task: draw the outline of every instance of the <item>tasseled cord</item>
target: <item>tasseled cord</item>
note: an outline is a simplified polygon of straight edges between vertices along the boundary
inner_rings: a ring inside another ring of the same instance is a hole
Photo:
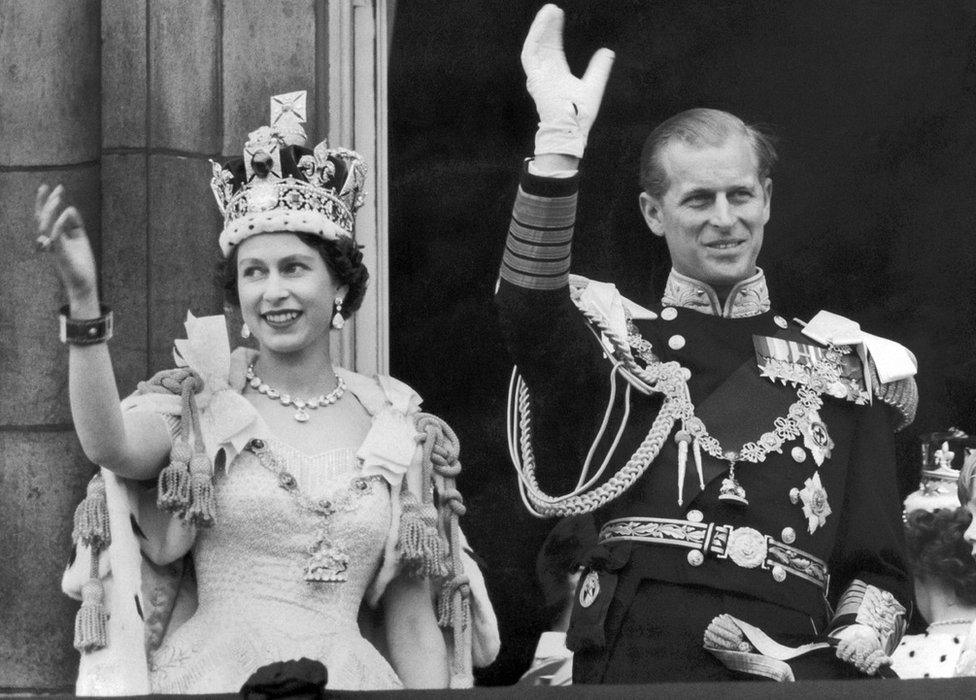
[[[81,652],[104,648],[107,642],[106,630],[108,615],[105,605],[103,585],[99,576],[99,554],[106,550],[111,542],[104,478],[98,472],[89,482],[85,498],[76,509],[72,536],[75,543],[89,547],[91,563],[90,579],[82,585],[82,603],[75,620],[74,647]]]
[[[191,370],[179,369],[158,375],[158,382],[140,384],[140,391],[163,391],[181,394],[182,407],[179,436],[175,439],[170,455],[170,462],[159,474],[157,503],[160,508],[180,515],[195,525],[207,526],[212,524],[216,511],[213,483],[212,466],[206,454],[200,427],[199,410],[194,396],[203,388],[203,381]]]
[[[451,687],[470,687],[473,683],[471,648],[470,601],[470,584],[462,564],[459,519],[466,511],[462,496],[454,484],[461,469],[459,458],[459,442],[453,430],[441,419],[430,414],[417,414],[417,428],[422,433],[423,450],[424,484],[431,483],[435,474],[441,478],[440,500],[441,522],[448,538],[450,548],[437,605],[439,626],[452,629],[454,652],[451,667]],[[433,501],[432,489],[429,498]]]
[[[397,546],[401,563],[405,572],[413,576],[438,580],[447,574],[444,549],[440,535],[437,530],[436,511],[432,504],[421,506],[416,497],[406,489],[405,484],[401,496],[400,532]]]

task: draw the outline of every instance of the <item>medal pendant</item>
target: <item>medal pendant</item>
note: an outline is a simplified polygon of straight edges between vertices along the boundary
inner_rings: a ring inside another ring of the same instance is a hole
[[[723,479],[719,492],[718,500],[743,506],[748,506],[749,502],[746,497],[746,491],[739,483],[735,477],[735,462],[730,459],[729,475]]]
[[[293,416],[295,420],[301,423],[305,423],[310,419],[310,415],[304,407],[298,409]]]

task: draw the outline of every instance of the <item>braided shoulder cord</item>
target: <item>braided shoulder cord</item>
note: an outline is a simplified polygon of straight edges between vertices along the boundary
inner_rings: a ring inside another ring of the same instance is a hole
[[[684,438],[717,459],[734,461],[763,462],[770,451],[780,451],[783,444],[801,434],[800,423],[816,413],[822,405],[821,394],[829,390],[839,377],[839,357],[851,351],[846,347],[828,346],[823,358],[811,366],[808,383],[798,385],[797,400],[790,408],[787,416],[775,419],[772,430],[765,432],[755,441],[746,443],[737,450],[725,452],[717,439],[708,434],[705,424],[695,414],[681,366],[676,362],[661,362],[652,355],[648,346],[638,337],[642,357],[648,360],[646,368],[638,365],[629,349],[630,341],[622,339],[610,328],[603,316],[580,308],[587,321],[601,331],[613,347],[614,372],[622,371],[645,392],[663,394],[663,403],[645,439],[623,467],[603,485],[590,491],[579,489],[563,496],[554,497],[541,492],[535,476],[535,461],[531,443],[530,411],[528,389],[520,379],[514,383],[518,397],[515,413],[519,419],[518,441],[521,459],[511,443],[515,434],[509,426],[510,449],[519,479],[520,494],[531,513],[540,517],[560,516],[590,512],[611,501],[632,486],[657,456],[676,421],[680,421]]]
[[[677,421],[692,417],[690,398],[678,362],[650,362],[646,368],[639,365],[633,357],[628,343],[611,330],[602,316],[580,307],[581,313],[609,339],[614,348],[615,365],[613,371],[620,371],[621,367],[641,383],[646,392],[663,394],[664,400],[645,438],[630,458],[612,477],[595,489],[558,496],[550,496],[541,490],[536,479],[535,458],[532,443],[530,397],[528,388],[520,377],[516,383],[518,427],[518,450],[522,459],[515,462],[522,497],[531,512],[538,517],[555,517],[592,512],[621,495],[643,475],[657,456]],[[513,458],[518,456],[513,448]]]

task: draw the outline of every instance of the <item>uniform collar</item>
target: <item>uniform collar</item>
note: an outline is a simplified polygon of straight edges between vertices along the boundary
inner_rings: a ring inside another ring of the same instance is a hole
[[[692,309],[706,314],[731,318],[741,318],[754,316],[768,311],[770,307],[769,295],[764,273],[759,267],[755,274],[736,284],[730,292],[723,307],[715,290],[709,285],[682,274],[672,268],[669,275],[661,302],[665,306],[673,306]]]

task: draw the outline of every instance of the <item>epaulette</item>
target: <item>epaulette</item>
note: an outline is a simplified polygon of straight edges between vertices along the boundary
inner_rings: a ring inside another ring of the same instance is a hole
[[[901,430],[914,420],[918,402],[918,390],[914,378],[917,368],[917,363],[912,353],[899,343],[862,331],[857,323],[842,316],[821,310],[803,328],[802,333],[823,344],[848,345],[861,359],[864,369],[865,379],[869,382],[872,395],[895,409],[901,418],[894,430]]]
[[[654,355],[651,343],[642,337],[633,322],[634,319],[657,319],[657,314],[628,299],[619,293],[613,284],[598,282],[579,275],[569,275],[570,298],[587,321],[589,328],[600,344],[606,356],[629,383],[644,394],[652,393],[651,387],[639,376],[638,359],[646,366],[660,360]]]
[[[880,380],[874,360],[869,358],[868,364],[872,379],[872,388],[874,396],[896,410],[899,416],[899,421],[894,428],[896,433],[914,422],[918,405],[918,388],[914,377],[908,377],[884,383]]]

